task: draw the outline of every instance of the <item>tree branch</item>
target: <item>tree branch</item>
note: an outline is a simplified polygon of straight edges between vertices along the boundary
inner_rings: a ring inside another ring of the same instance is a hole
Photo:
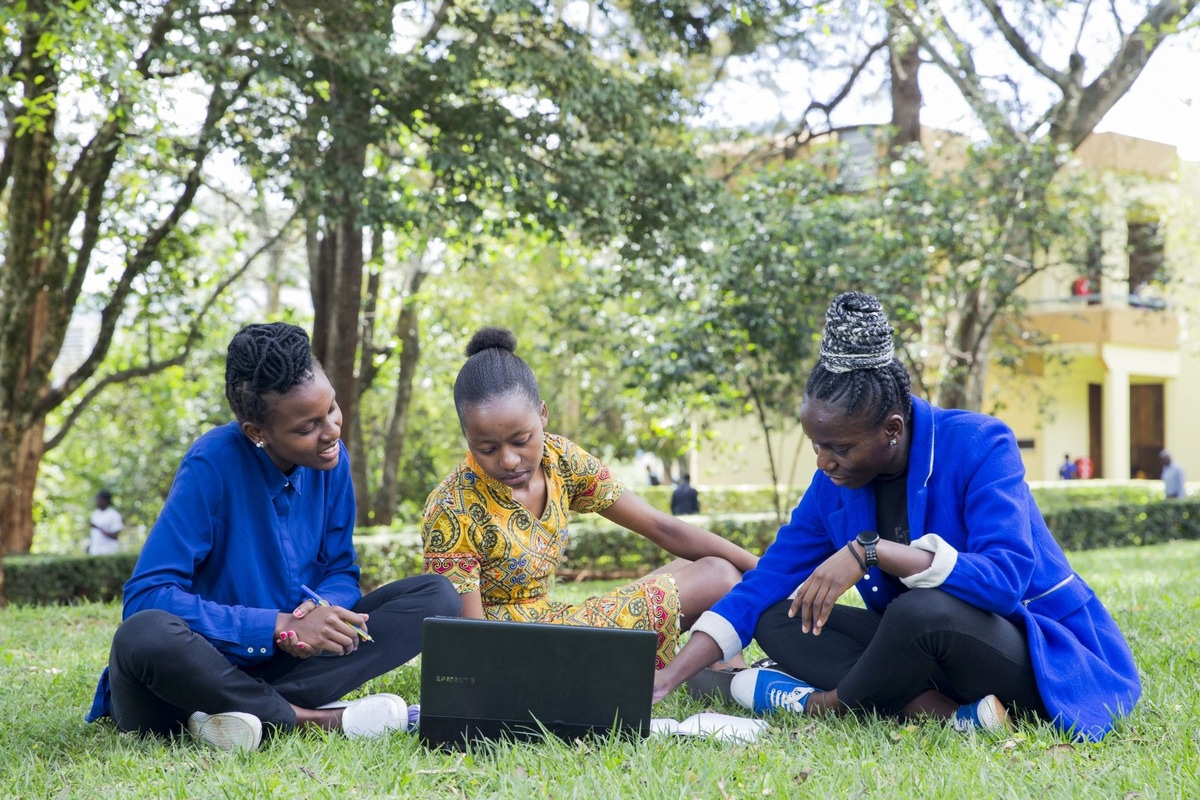
[[[72,409],[56,433],[45,442],[44,449],[48,451],[59,445],[83,412],[107,387],[161,372],[167,368],[184,364],[200,335],[201,325],[209,312],[223,293],[234,283],[241,278],[261,255],[271,249],[284,235],[298,215],[298,211],[292,214],[272,237],[264,242],[246,258],[242,265],[218,284],[192,320],[189,330],[181,349],[171,358],[152,362],[112,373],[99,380],[80,400]]]
[[[939,13],[934,28],[946,38],[957,60],[954,64],[935,47],[923,21],[915,17],[901,4],[891,4],[888,11],[910,31],[930,58],[954,84],[977,117],[996,140],[1028,144],[1028,138],[1024,133],[1013,127],[987,96],[976,70],[971,49],[948,24],[943,14]]]
[[[1102,118],[1128,90],[1143,71],[1150,58],[1174,26],[1191,14],[1200,0],[1159,0],[1122,40],[1120,49],[1106,68],[1083,90],[1074,113],[1066,119],[1052,122],[1051,135],[1052,141],[1075,148],[1091,133]]]
[[[144,273],[158,256],[158,249],[165,238],[174,230],[183,214],[189,209],[200,186],[203,168],[214,139],[217,123],[231,103],[241,94],[254,72],[253,70],[243,75],[233,90],[227,93],[216,87],[211,94],[205,120],[192,155],[193,163],[183,182],[183,189],[169,212],[147,236],[140,247],[127,258],[125,268],[111,296],[101,311],[101,325],[99,337],[91,352],[85,360],[60,387],[47,393],[38,399],[35,405],[37,412],[44,415],[58,406],[76,389],[96,371],[106,354],[135,278]],[[38,357],[39,365],[48,372],[58,354],[51,348],[43,348]]]
[[[1041,58],[1039,54],[1032,49],[1021,33],[1016,30],[1006,17],[996,0],[980,0],[995,23],[1005,40],[1018,57],[1040,74],[1053,82],[1065,91],[1070,79],[1068,74],[1053,67]]]

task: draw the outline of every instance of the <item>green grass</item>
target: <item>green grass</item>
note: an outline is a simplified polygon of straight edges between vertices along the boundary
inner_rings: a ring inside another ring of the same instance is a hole
[[[117,605],[0,609],[0,798],[125,797],[236,798],[246,797],[647,798],[879,797],[884,798],[1180,798],[1200,796],[1200,541],[1139,548],[1074,553],[1072,561],[1110,607],[1129,639],[1143,674],[1146,692],[1134,715],[1102,744],[1070,744],[1045,725],[1023,725],[1015,735],[999,739],[958,735],[935,723],[903,726],[886,721],[782,719],[755,745],[737,745],[683,737],[634,742],[499,744],[461,755],[427,752],[410,736],[355,742],[314,732],[280,735],[253,754],[228,754],[200,747],[185,738],[174,742],[119,734],[108,724],[87,725],[82,721],[120,613]],[[367,691],[391,691],[416,699],[420,669],[413,663],[368,685]],[[703,708],[678,691],[654,710],[656,715],[680,718]],[[559,585],[559,595],[581,597],[596,590],[596,584]]]

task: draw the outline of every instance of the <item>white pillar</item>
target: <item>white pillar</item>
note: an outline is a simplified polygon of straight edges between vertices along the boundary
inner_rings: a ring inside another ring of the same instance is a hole
[[[1098,477],[1116,480],[1124,480],[1130,478],[1130,407],[1129,372],[1110,368],[1105,374],[1103,385],[1103,463],[1104,475]]]

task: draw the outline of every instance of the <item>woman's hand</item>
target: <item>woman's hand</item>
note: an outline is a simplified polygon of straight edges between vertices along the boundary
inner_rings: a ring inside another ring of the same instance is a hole
[[[819,636],[837,599],[863,577],[863,571],[853,555],[844,546],[818,566],[800,586],[788,612],[791,618],[800,613],[802,632]]]
[[[290,614],[280,614],[276,626],[276,642],[279,647],[290,654],[304,657],[323,652],[339,655],[347,655],[358,649],[359,637],[351,626],[357,626],[365,631],[368,615],[356,613],[339,606],[317,606],[307,601]]]

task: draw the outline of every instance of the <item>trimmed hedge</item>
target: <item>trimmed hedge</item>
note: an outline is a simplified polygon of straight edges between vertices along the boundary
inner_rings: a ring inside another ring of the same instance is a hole
[[[66,604],[85,601],[105,602],[122,597],[123,586],[132,573],[138,557],[137,553],[121,553],[112,555],[95,556],[81,555],[9,555],[4,558],[4,592],[9,603],[32,605]]]
[[[1159,500],[1143,503],[1114,503],[1077,506],[1058,510],[1045,515],[1048,526],[1065,551],[1125,546],[1136,546],[1163,543],[1178,539],[1200,539],[1200,497],[1180,500]]]
[[[1175,501],[1126,502],[1138,492],[1115,492],[1119,499],[1103,501],[1097,491],[1084,501],[1048,503],[1054,509],[1045,511],[1046,523],[1066,551],[1162,543],[1177,539],[1200,539],[1200,497]],[[109,556],[12,555],[4,559],[4,591],[10,603],[36,605],[120,599],[123,585],[135,566],[137,554],[125,553]],[[560,570],[561,577],[584,574],[597,577],[643,574],[667,562],[670,557],[654,544],[599,517],[592,516],[571,522],[572,541]],[[416,525],[391,528],[361,528],[354,535],[365,592],[396,578],[420,573],[422,566],[421,541]],[[759,554],[774,540],[777,529],[774,514],[746,514],[700,515],[692,519],[699,525]]]
[[[701,511],[706,515],[717,515],[756,513],[772,510],[775,495],[770,486],[728,486],[724,487],[698,487]],[[674,486],[626,486],[657,509],[670,513],[670,499]],[[795,506],[805,487],[794,487],[780,486],[780,496],[785,513]]]

